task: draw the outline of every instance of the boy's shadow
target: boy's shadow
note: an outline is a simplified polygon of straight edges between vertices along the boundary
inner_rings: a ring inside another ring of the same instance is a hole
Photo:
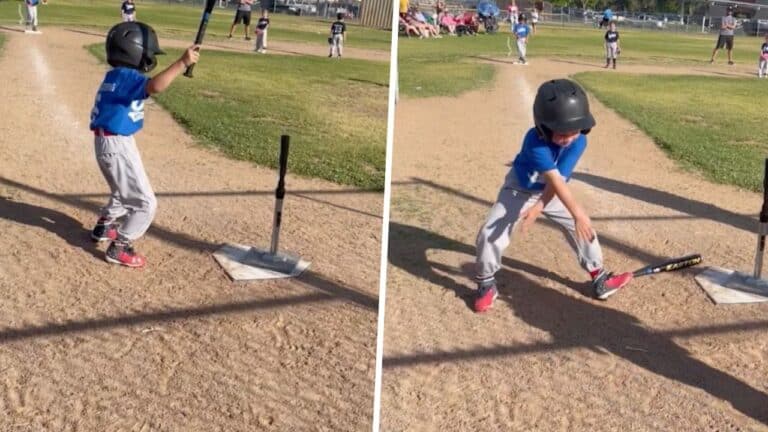
[[[13,200],[0,196],[0,218],[16,222],[33,227],[39,227],[47,230],[63,239],[72,246],[79,248],[102,261],[102,255],[90,238],[89,233],[80,222],[61,212]]]
[[[517,317],[534,327],[548,332],[553,339],[552,348],[584,347],[599,352],[607,351],[653,373],[705,391],[717,398],[730,402],[735,409],[763,423],[768,423],[768,395],[733,377],[690,356],[687,351],[669,338],[646,329],[638,319],[626,313],[597,305],[546,287],[526,276],[526,273],[550,279],[583,293],[587,284],[581,284],[532,265],[505,259],[505,267],[498,274],[500,296],[499,303],[506,302]],[[390,222],[389,263],[419,278],[454,292],[470,307],[474,290],[461,283],[436,271],[460,274],[461,270],[431,262],[426,254],[429,249],[442,249],[474,256],[475,248],[440,235],[411,226]],[[628,351],[626,345],[638,346],[647,352]],[[521,271],[510,271],[509,266]],[[450,359],[450,354],[443,358]]]

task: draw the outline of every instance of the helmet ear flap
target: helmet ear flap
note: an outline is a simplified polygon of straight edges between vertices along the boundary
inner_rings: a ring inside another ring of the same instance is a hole
[[[591,132],[591,128],[588,129],[580,130],[581,134],[586,135],[590,133]]]
[[[552,138],[552,131],[544,125],[542,124],[538,124],[540,125],[536,125],[536,129],[540,138],[546,140],[547,142],[551,142]]]
[[[157,62],[153,55],[152,57],[145,56],[142,60],[142,63],[141,68],[144,73],[149,72],[155,68],[157,64]]]

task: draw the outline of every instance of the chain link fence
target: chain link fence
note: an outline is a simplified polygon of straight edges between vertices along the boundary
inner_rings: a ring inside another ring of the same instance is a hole
[[[343,13],[346,20],[358,20],[360,13],[361,5],[361,1],[339,1],[317,0],[255,0],[253,6],[254,12],[265,9],[272,13],[281,13],[299,16],[308,16],[334,20],[338,13]],[[160,3],[174,5],[196,7],[202,8],[206,0],[137,0],[137,4],[146,3]],[[216,7],[220,9],[229,9],[234,14],[238,4],[238,0],[217,0]]]

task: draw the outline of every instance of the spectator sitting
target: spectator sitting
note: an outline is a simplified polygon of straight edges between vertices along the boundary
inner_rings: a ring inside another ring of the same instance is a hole
[[[409,38],[411,34],[413,34],[422,38],[424,38],[423,37],[418,28],[413,25],[412,25],[406,21],[403,17],[399,17],[399,24],[402,29]]]
[[[436,25],[430,24],[424,14],[415,6],[410,13],[413,19],[419,23],[427,30],[428,34],[434,37],[438,38],[442,37],[439,34],[439,29]]]
[[[449,35],[456,36],[456,28],[459,23],[454,17],[454,16],[449,13],[445,13],[442,17],[440,24],[443,27],[447,30]]]

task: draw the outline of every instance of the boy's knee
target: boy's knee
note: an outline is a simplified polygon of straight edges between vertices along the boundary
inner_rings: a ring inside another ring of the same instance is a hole
[[[150,217],[154,217],[157,209],[157,200],[154,194],[151,194],[146,197],[142,204],[142,208]]]

